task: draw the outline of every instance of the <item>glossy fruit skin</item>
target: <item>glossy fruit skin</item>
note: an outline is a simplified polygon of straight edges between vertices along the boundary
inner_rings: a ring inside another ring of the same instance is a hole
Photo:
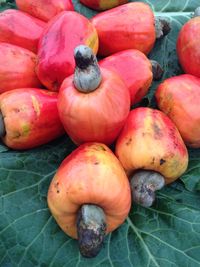
[[[196,17],[189,20],[189,21],[184,24],[179,33],[177,41],[177,53],[180,64],[185,73],[194,75],[195,76],[200,77],[200,67],[199,69],[200,61],[200,49],[199,45],[200,39],[200,17]]]
[[[6,43],[0,42],[0,93],[2,93],[14,89],[26,87],[40,87],[41,85],[35,72],[37,57],[34,53],[28,50],[21,47]]]
[[[123,223],[129,212],[131,204],[131,196],[129,182],[127,177],[120,163],[113,153],[106,145],[99,143],[85,143],[72,152],[62,163],[58,169],[49,187],[47,198],[49,207],[56,221],[64,232],[73,238],[77,238],[77,231],[76,227],[77,213],[82,204],[95,204],[99,206],[103,209],[106,216],[107,228],[107,233],[108,233],[114,230]]]
[[[120,5],[124,4],[128,2],[128,0],[109,0],[111,1],[105,0],[80,0],[81,3],[92,9],[100,11],[110,9]]]
[[[60,89],[58,100],[58,107],[60,118],[66,131],[75,144],[79,145],[85,142],[101,142],[108,145],[114,142],[123,126],[130,110],[130,95],[126,86],[117,74],[102,68],[101,67],[102,79],[100,86],[94,91],[90,93],[80,93],[74,86],[72,76],[64,80],[64,81]]]
[[[37,73],[40,80],[48,89],[54,91],[58,91],[61,84],[65,78],[74,73],[75,64],[74,57],[74,51],[75,47],[81,44],[88,45],[93,51],[96,55],[98,48],[98,38],[96,30],[89,20],[83,16],[73,11],[64,11],[52,19],[49,23],[40,40],[38,50],[38,58]]]
[[[19,46],[28,49],[33,52],[36,53],[39,40],[40,37],[46,25],[46,23],[25,13],[21,11],[12,9],[8,9],[0,13],[0,42],[5,42]]]
[[[120,51],[130,49],[136,49],[146,54],[150,52],[154,45],[156,38],[154,15],[151,9],[148,5],[141,2],[131,2],[117,7],[100,13],[93,17],[91,21],[97,30],[99,38],[99,49],[98,54],[102,56],[107,56]]]
[[[59,13],[63,11],[73,11],[74,9],[73,5],[71,0],[16,0],[16,4],[18,8],[19,9],[35,17],[47,22]]]
[[[129,115],[125,125],[117,141],[115,153],[129,176],[131,176],[135,171],[140,169],[153,170],[164,176],[166,184],[171,183],[182,175],[186,171],[188,163],[188,154],[187,149],[174,123],[161,111],[149,108],[141,108],[132,109]]]
[[[183,139],[187,146],[195,148],[200,148],[200,79],[192,75],[188,74],[181,75],[169,78],[162,82],[158,87],[155,94],[158,106],[175,124],[179,131]]]
[[[121,77],[125,84],[128,88],[130,92],[131,100],[131,106],[137,103],[146,95],[151,84],[153,79],[152,67],[150,62],[145,54],[144,54],[138,50],[134,49],[128,49],[130,50],[125,50],[114,54],[98,62],[100,66],[111,70],[116,72]]]
[[[42,145],[47,143],[60,136],[64,134],[64,130],[59,118],[57,107],[57,102],[58,94],[55,92],[51,92],[46,90],[34,88],[22,88],[6,92],[0,95],[0,110],[4,118],[4,122],[6,131],[6,135],[1,140],[9,147],[13,149],[21,150],[28,149]]]

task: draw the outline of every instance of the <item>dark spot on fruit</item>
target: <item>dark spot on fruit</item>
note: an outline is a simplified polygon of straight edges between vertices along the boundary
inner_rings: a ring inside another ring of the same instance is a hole
[[[154,165],[155,161],[155,157],[153,157],[152,160],[151,164]]]
[[[57,192],[58,194],[60,192],[59,187],[59,182],[57,182],[54,184],[55,188],[55,189]]]
[[[98,165],[99,163],[100,162],[95,162],[94,165]]]
[[[161,159],[160,160],[160,165],[163,165],[166,161],[167,160]]]
[[[106,151],[106,150],[103,146],[99,146],[99,150],[101,150]]]
[[[158,124],[157,125],[155,121],[153,124],[152,122],[152,126],[154,133],[155,140],[156,139],[160,139],[163,135],[163,134]]]
[[[129,139],[126,143],[127,146],[131,144],[132,140],[132,138],[129,138]]]
[[[53,82],[52,85],[53,91],[58,91],[59,87],[59,82],[57,80]]]

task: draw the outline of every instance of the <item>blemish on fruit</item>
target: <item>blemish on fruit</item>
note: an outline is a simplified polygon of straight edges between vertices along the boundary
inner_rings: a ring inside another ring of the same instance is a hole
[[[155,162],[155,157],[153,157],[151,162],[152,166]]]
[[[59,186],[59,182],[55,182],[57,183],[54,183],[54,187],[55,187],[57,193],[61,192],[60,191]]]
[[[59,86],[60,86],[58,81],[57,80],[53,82],[52,85],[53,91],[58,91]]]
[[[102,146],[97,147],[100,149],[98,150],[106,151],[106,149]]]
[[[36,97],[32,95],[31,97],[34,110],[35,111],[37,116],[41,115],[40,114],[40,106],[38,101]]]
[[[162,165],[167,161],[161,158],[160,161],[160,165]]]
[[[126,143],[127,146],[131,144],[132,140],[132,138],[129,138],[129,139]]]
[[[30,127],[29,124],[25,124],[23,125],[22,126],[22,131],[24,136],[27,136],[28,135],[30,131]]]
[[[154,122],[153,124],[152,122],[152,126],[154,133],[156,139],[160,139],[163,135],[161,129],[158,125],[158,124]]]

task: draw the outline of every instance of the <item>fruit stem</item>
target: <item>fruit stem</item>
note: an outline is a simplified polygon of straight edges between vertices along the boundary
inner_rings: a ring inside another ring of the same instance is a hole
[[[93,91],[97,89],[99,86],[101,82],[102,78],[99,66],[97,60],[96,56],[93,53],[92,49],[87,46],[83,45],[79,45],[81,46],[76,47],[74,51],[74,56],[76,65],[75,69],[74,78],[74,84],[77,90],[84,93],[88,93]]]
[[[160,39],[167,35],[171,30],[170,22],[165,19],[161,18],[156,18],[155,21],[156,35],[156,39]]]
[[[131,185],[132,197],[133,201],[140,205],[144,207],[150,207],[153,203],[155,199],[155,191],[159,190],[165,185],[165,181],[163,176],[160,174],[154,171],[144,170],[140,170],[142,171],[138,171],[132,176],[131,181]]]
[[[6,136],[4,135],[6,134],[4,121],[2,113],[0,111],[0,137]]]
[[[161,79],[164,72],[163,68],[161,66],[158,62],[154,60],[150,60],[152,66],[153,80],[157,81]]]
[[[90,258],[95,257],[99,252],[101,248],[104,238],[106,234],[106,218],[103,209],[99,207],[96,205],[84,204],[80,209],[78,213],[77,221],[77,225],[78,239],[80,253],[85,257]]]

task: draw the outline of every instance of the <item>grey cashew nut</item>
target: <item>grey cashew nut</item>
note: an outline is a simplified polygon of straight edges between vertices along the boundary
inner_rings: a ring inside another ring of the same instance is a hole
[[[163,176],[155,171],[142,170],[137,172],[132,176],[131,180],[131,184],[132,196],[133,202],[135,202],[139,204],[144,207],[150,207],[153,203],[155,199],[155,191],[159,190],[165,185],[165,181]]]
[[[77,221],[78,241],[79,245],[79,249],[82,255],[82,256],[87,257],[89,258],[94,257],[98,254],[101,248],[104,238],[106,234],[106,217],[103,210],[99,207],[96,205],[84,204],[80,209],[78,213]]]
[[[157,17],[155,20],[156,35],[156,39],[160,39],[167,35],[171,30],[170,22],[168,20],[161,18]]]
[[[153,80],[157,81],[161,79],[163,75],[164,71],[160,64],[158,62],[154,60],[150,60],[152,66]]]
[[[96,56],[93,53],[92,49],[87,46],[83,45],[79,45],[81,46],[76,47],[74,51],[74,57],[76,65],[75,69],[74,78],[74,84],[77,90],[84,93],[88,93],[93,91],[98,88],[101,82],[102,78],[99,66],[97,60]]]
[[[197,17],[200,16],[200,7],[197,7],[194,12],[193,17]]]

